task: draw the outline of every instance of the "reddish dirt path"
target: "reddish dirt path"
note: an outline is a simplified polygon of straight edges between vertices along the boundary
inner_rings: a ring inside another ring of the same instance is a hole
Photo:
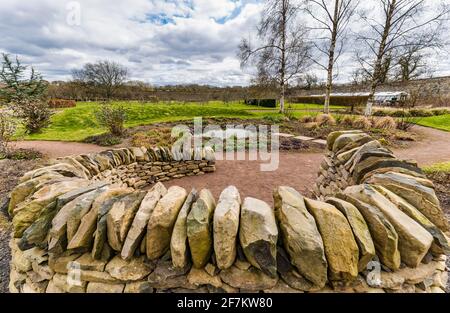
[[[260,161],[217,161],[217,173],[196,177],[189,177],[168,182],[167,186],[179,185],[188,189],[194,187],[198,189],[209,188],[217,198],[223,189],[233,183],[241,192],[241,196],[251,196],[272,203],[272,189],[278,186],[285,185],[293,187],[304,194],[309,196],[313,187],[321,161],[323,157],[322,153],[286,152],[281,152],[280,157],[280,162],[278,170],[271,172],[260,172]],[[417,160],[420,166],[433,164],[439,162],[450,161],[450,133],[418,126],[416,130],[421,134],[424,140],[414,144],[408,149],[395,149],[396,155],[400,158]],[[51,158],[102,151],[106,148],[90,144],[61,142],[31,141],[33,142],[16,142],[17,147],[24,148],[35,148]]]
[[[425,127],[417,127],[413,129],[424,139],[419,142],[413,143],[411,147],[406,149],[394,149],[396,156],[403,159],[412,159],[417,161],[421,167],[437,163],[450,161],[450,132],[447,132]]]
[[[279,169],[271,172],[261,172],[260,165],[267,162],[255,161],[217,161],[215,173],[202,176],[189,177],[167,182],[167,186],[180,186],[190,190],[193,186],[198,189],[206,188],[210,189],[216,198],[218,198],[223,189],[230,185],[235,185],[241,193],[241,197],[254,197],[272,204],[272,192],[275,187],[284,185],[293,187],[305,195],[310,196],[323,155],[319,153],[283,152],[280,155]]]
[[[91,144],[72,142],[45,141],[44,141],[20,141],[12,143],[16,148],[30,149],[34,149],[42,153],[50,158],[57,158],[66,156],[84,154],[89,153],[100,152],[106,150],[107,148]]]

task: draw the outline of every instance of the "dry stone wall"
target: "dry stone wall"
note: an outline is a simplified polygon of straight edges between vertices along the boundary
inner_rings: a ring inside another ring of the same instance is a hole
[[[399,160],[388,150],[361,131],[332,133],[328,139],[328,151],[320,171],[316,199],[305,198],[293,188],[284,186],[274,189],[274,209],[261,200],[248,197],[242,198],[237,188],[230,186],[216,200],[208,189],[191,191],[175,186],[167,189],[160,181],[182,175],[206,173],[215,169],[213,151],[206,149],[189,155],[189,161],[183,161],[166,149],[119,149],[93,155],[60,159],[54,165],[27,173],[11,195],[9,211],[13,220],[14,230],[11,244],[12,253],[10,292],[67,293],[237,292],[293,293],[312,292],[444,292],[448,277],[445,254],[449,254],[448,227],[431,184],[413,163]],[[203,157],[201,161],[193,161],[195,155]],[[141,190],[147,184],[153,184],[149,190]]]

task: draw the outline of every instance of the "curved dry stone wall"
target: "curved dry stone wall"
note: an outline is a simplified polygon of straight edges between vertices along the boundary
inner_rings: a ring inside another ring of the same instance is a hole
[[[177,186],[167,189],[160,180],[214,171],[214,152],[208,149],[195,154],[201,161],[177,161],[168,149],[122,149],[58,160],[56,164],[26,174],[11,195],[9,211],[13,219],[14,231],[11,243],[12,255],[10,292],[84,293],[99,292],[135,293],[140,292],[435,292],[443,292],[448,276],[445,261],[450,249],[446,233],[449,229],[431,184],[413,162],[399,160],[365,133],[355,132],[333,132],[328,139],[328,152],[321,169],[317,191],[319,200],[305,198],[291,187],[279,187],[274,190],[274,209],[260,199],[242,198],[235,186],[227,187],[216,200],[209,190],[189,191]],[[151,189],[144,191],[138,187],[152,183]]]

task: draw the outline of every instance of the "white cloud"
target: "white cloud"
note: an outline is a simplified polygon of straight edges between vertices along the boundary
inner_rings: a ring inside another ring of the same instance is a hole
[[[130,0],[124,1],[114,0],[79,0],[81,11],[80,26],[72,26],[67,23],[68,14],[72,13],[67,6],[71,1],[37,0],[18,1],[14,0],[3,0],[0,9],[0,51],[19,55],[24,62],[33,65],[50,80],[70,79],[71,70],[80,67],[85,63],[103,59],[115,60],[129,67],[132,79],[147,81],[156,84],[194,83],[220,85],[246,85],[250,79],[250,70],[241,70],[236,56],[238,43],[242,37],[255,37],[256,28],[263,5],[261,0]],[[350,54],[340,64],[342,80],[346,78],[353,67]],[[433,62],[443,61],[438,58]]]

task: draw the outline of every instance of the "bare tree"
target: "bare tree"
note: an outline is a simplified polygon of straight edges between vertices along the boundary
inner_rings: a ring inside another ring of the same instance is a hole
[[[364,34],[360,34],[358,38],[358,45],[364,45],[369,54],[368,56],[358,55],[360,63],[371,73],[371,85],[370,94],[366,109],[366,115],[371,115],[376,89],[382,82],[386,72],[386,65],[389,64],[388,68],[396,64],[387,58],[398,58],[402,49],[413,46],[420,47],[424,49],[432,47],[438,47],[441,41],[440,38],[444,26],[443,22],[447,19],[449,11],[449,7],[445,0],[441,2],[426,0],[377,0],[382,10],[378,17],[373,8],[370,15],[363,15],[362,18],[370,30]],[[439,4],[439,8],[433,7],[437,3]]]
[[[426,55],[421,51],[420,47],[412,46],[406,48],[399,58],[397,64],[396,75],[396,79],[402,81],[409,81],[418,78],[427,72],[426,67],[427,63],[425,59]]]
[[[320,67],[327,71],[326,91],[324,109],[324,113],[329,114],[330,110],[330,101],[334,75],[334,68],[336,63],[344,50],[344,45],[348,26],[359,4],[359,0],[306,0],[306,5],[305,10],[312,18],[316,25],[311,28],[318,32],[316,38],[313,42],[314,48],[327,57],[327,64],[322,63],[318,57],[312,60]]]
[[[256,64],[258,71],[258,75],[262,80],[267,81],[276,80],[280,90],[280,112],[284,113],[286,88],[290,81],[294,79],[309,66],[309,47],[305,41],[305,35],[306,29],[299,27],[297,19],[298,11],[298,5],[292,0],[267,0],[266,4],[258,30],[258,36],[262,43],[261,47],[253,48],[248,39],[243,39],[239,47],[239,56],[242,68],[250,63]]]
[[[94,88],[101,88],[106,99],[111,99],[117,89],[122,86],[127,78],[128,74],[127,68],[118,63],[106,60],[104,61],[100,61],[96,63],[91,63],[85,64],[83,68],[79,70],[74,70],[72,73],[73,79],[77,82],[82,83]]]

